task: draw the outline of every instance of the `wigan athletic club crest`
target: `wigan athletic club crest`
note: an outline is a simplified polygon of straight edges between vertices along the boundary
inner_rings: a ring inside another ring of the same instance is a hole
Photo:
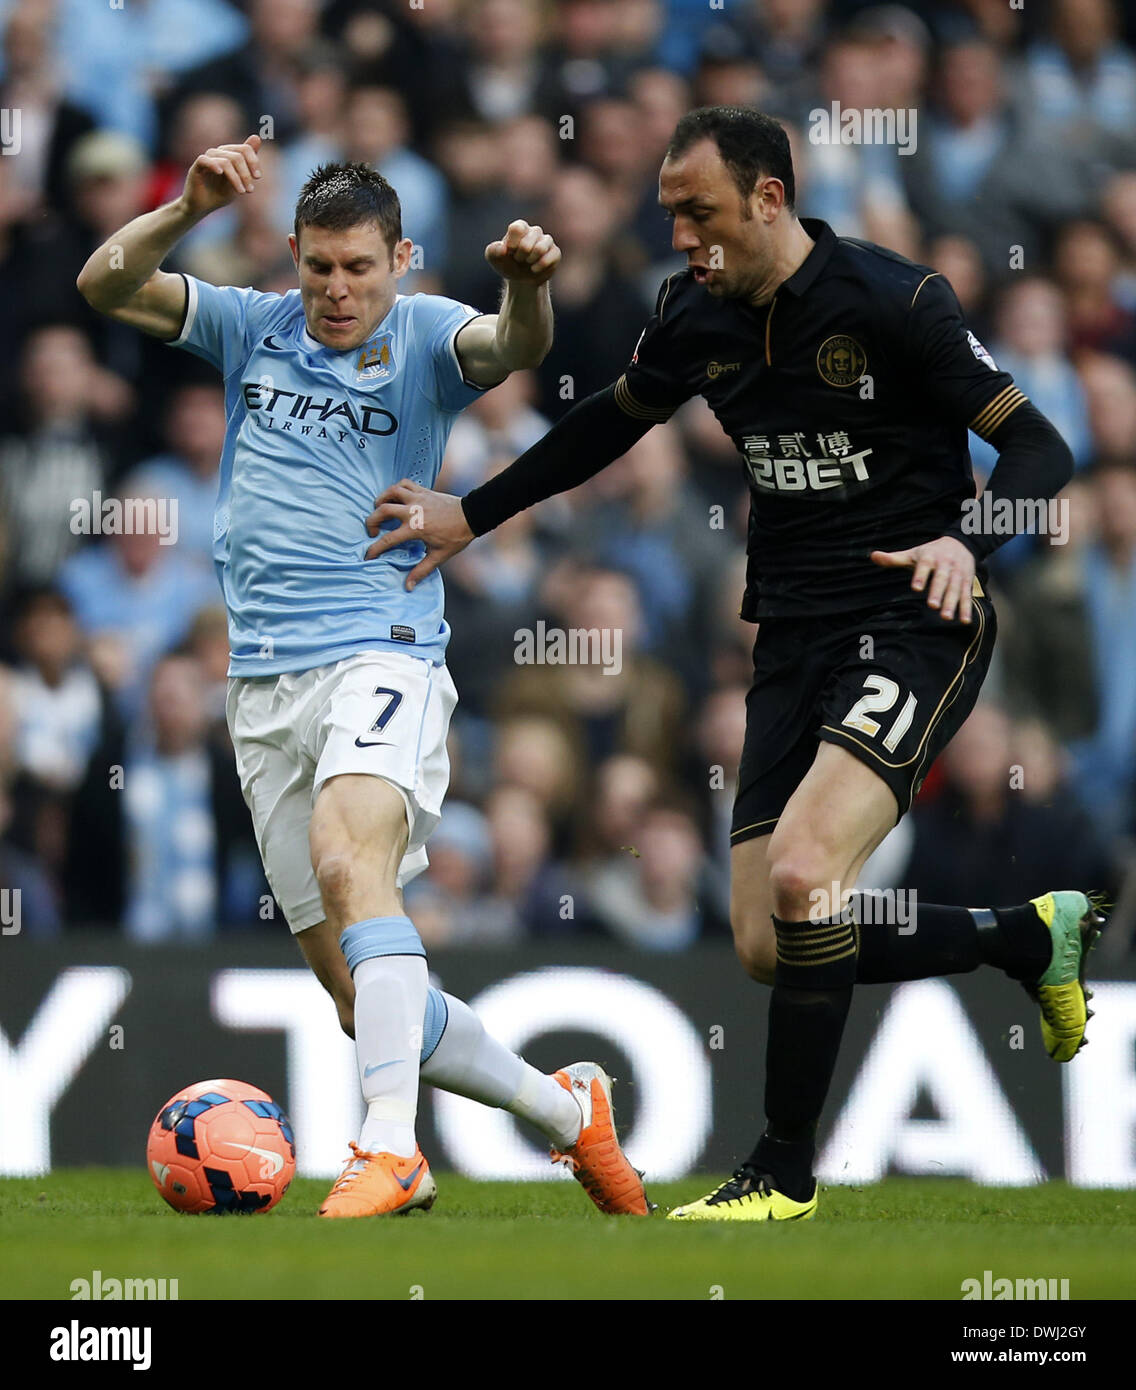
[[[866,369],[867,362],[865,352],[858,342],[846,335],[834,335],[826,339],[821,345],[817,355],[817,369],[823,380],[832,386],[843,387],[851,386],[860,380]]]
[[[356,381],[388,379],[393,373],[393,363],[391,347],[392,335],[388,333],[363,345],[356,363]]]

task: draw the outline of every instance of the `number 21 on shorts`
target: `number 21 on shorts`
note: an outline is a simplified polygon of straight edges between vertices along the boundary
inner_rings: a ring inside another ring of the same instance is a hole
[[[874,713],[885,713],[894,707],[900,695],[900,686],[893,680],[880,674],[869,674],[864,679],[864,686],[869,692],[858,699],[841,722],[843,726],[847,726],[873,738],[881,731],[881,723],[869,716]],[[882,740],[883,747],[890,752],[894,751],[911,726],[917,705],[915,693],[909,693],[905,702]]]

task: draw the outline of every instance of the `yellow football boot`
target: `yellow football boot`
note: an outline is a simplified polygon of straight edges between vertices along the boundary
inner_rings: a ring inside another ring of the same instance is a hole
[[[817,1189],[815,1181],[812,1196],[805,1202],[796,1201],[773,1187],[771,1178],[744,1164],[729,1179],[710,1194],[692,1203],[677,1207],[668,1213],[667,1220],[753,1221],[791,1221],[813,1219],[817,1209]]]
[[[1097,904],[1079,891],[1050,892],[1030,902],[1049,931],[1054,945],[1050,966],[1035,984],[1023,982],[1023,987],[1039,1006],[1043,1040],[1048,1056],[1059,1062],[1069,1062],[1087,1042],[1085,1031],[1088,1019],[1093,1016],[1086,1003],[1093,996],[1085,988],[1085,971],[1088,954],[1099,938],[1105,919]]]

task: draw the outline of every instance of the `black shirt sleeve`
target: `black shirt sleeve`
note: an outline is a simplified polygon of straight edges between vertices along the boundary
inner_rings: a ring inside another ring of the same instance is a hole
[[[985,439],[1026,398],[1008,373],[998,369],[988,352],[966,326],[959,303],[948,281],[940,274],[928,275],[917,288],[907,315],[904,359],[913,366],[925,391],[951,421],[964,425]]]
[[[983,491],[991,497],[990,516],[1001,515],[1003,502],[1010,504],[1004,514],[1013,517],[1031,515],[1038,502],[1055,496],[1073,476],[1074,464],[1071,452],[1056,428],[1025,398],[1002,422],[991,429],[987,437],[1000,454]],[[987,513],[980,507],[974,507],[945,533],[961,541],[981,563],[1015,533],[1000,528],[996,530],[983,529]],[[1018,503],[1028,503],[1027,508],[1019,508]]]
[[[681,358],[676,345],[676,313],[673,295],[675,284],[680,275],[669,276],[660,289],[654,313],[640,336],[630,363],[615,385],[615,400],[630,417],[648,420],[651,424],[665,422],[694,392],[679,374]]]
[[[1010,374],[998,369],[990,355],[966,325],[953,290],[941,275],[928,276],[917,289],[908,317],[906,344],[908,359],[916,365],[925,388],[950,419],[969,428],[998,449],[999,457],[984,489],[991,497],[992,513],[1000,501],[1011,503],[1009,515],[1018,516],[1017,503],[1054,497],[1073,475],[1072,453],[1052,424],[1038,411],[1014,383]],[[946,532],[967,546],[981,563],[1014,533],[1001,529],[993,533],[978,528],[983,512],[974,507]]]
[[[477,537],[493,529],[517,513],[549,497],[579,486],[621,456],[651,428],[654,421],[625,413],[616,402],[614,385],[579,402],[510,466],[470,492],[462,500],[462,508],[471,530]]]
[[[582,484],[622,455],[655,424],[666,421],[693,392],[676,373],[678,358],[672,342],[672,316],[666,312],[675,275],[662,285],[654,314],[642,333],[626,372],[612,385],[576,404],[545,436],[500,473],[468,494],[461,503],[470,528],[478,537],[533,504]]]

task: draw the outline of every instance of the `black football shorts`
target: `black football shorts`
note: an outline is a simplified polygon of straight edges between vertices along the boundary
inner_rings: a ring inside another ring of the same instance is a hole
[[[976,580],[970,625],[944,621],[921,594],[881,608],[806,618],[762,619],[754,649],[754,682],[747,696],[747,723],[732,820],[731,845],[772,832],[786,804],[812,764],[820,740],[841,745],[880,775],[897,798],[897,820],[908,810],[931,765],[973,709],[990,663],[996,632],[995,610]]]

